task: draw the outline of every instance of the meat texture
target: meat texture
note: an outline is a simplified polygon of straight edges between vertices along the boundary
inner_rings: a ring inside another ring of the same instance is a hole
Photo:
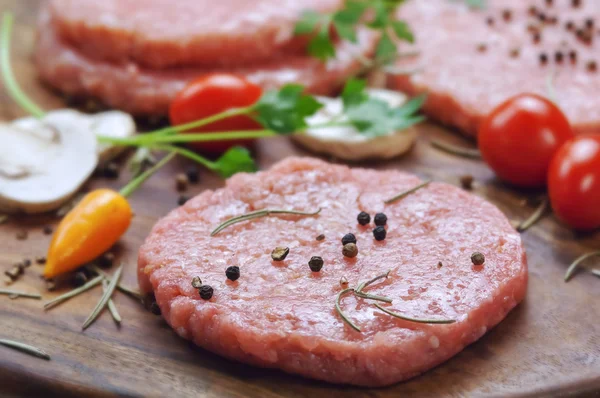
[[[227,181],[225,188],[200,194],[158,222],[139,251],[138,273],[141,290],[154,293],[165,319],[180,336],[223,356],[251,364],[273,368],[331,382],[371,386],[383,386],[411,378],[447,360],[501,321],[525,296],[527,281],[526,257],[519,235],[495,206],[454,186],[434,182],[397,202],[386,205],[383,201],[420,183],[418,177],[402,172],[350,168],[308,158],[287,158],[266,171],[253,174],[238,174]],[[389,276],[366,289],[367,293],[391,297],[390,310],[414,317],[457,320],[451,324],[418,324],[389,316],[373,306],[373,302],[348,294],[341,299],[341,310],[363,330],[358,333],[342,320],[335,308],[336,295],[344,288],[339,281],[344,276],[352,287],[390,270]],[[262,209],[291,209],[311,212],[322,208],[317,216],[276,215],[238,223],[211,237],[211,230],[229,218]],[[373,214],[384,211],[387,216],[387,239],[376,242],[371,231],[375,225],[359,226],[356,217],[361,210]],[[350,231],[356,235],[359,252],[356,258],[343,257],[341,237]],[[206,302],[190,284],[195,276],[214,288],[214,296]],[[274,262],[269,254],[277,246],[287,246],[291,250],[284,261]],[[311,272],[308,262],[312,256],[321,256],[325,264],[320,272]],[[233,283],[224,274],[228,266],[240,266],[241,277]],[[483,266],[473,266],[470,255],[477,250],[486,256]],[[325,240],[315,239],[322,233]]]
[[[408,21],[415,32],[417,56],[399,60],[400,68],[416,69],[417,73],[410,76],[391,77],[389,83],[392,88],[414,94],[424,92],[430,94],[424,110],[433,118],[458,128],[475,137],[482,118],[504,100],[524,92],[531,92],[553,98],[568,117],[577,133],[600,132],[600,107],[596,98],[600,88],[600,36],[594,20],[600,13],[600,2],[588,0],[577,2],[569,0],[556,0],[550,3],[544,0],[488,0],[484,9],[470,9],[464,1],[432,0],[428,1],[411,1],[399,8],[400,17]]]

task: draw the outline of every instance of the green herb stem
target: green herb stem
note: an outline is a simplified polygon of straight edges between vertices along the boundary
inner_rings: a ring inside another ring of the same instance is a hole
[[[577,270],[581,263],[589,258],[597,256],[600,256],[600,251],[594,251],[596,252],[591,252],[583,255],[576,259],[569,267],[566,272],[564,277],[564,281],[567,282],[571,279],[575,272]],[[593,272],[598,270],[593,270],[595,271],[591,271],[597,276],[600,276],[600,272]]]
[[[450,144],[442,141],[436,140],[432,140],[431,145],[435,148],[447,153],[457,156],[474,159],[481,159],[481,154],[479,150],[475,149],[467,148]]]
[[[234,217],[229,219],[222,223],[218,226],[211,232],[210,236],[215,236],[224,229],[234,224],[252,219],[269,216],[269,215],[276,214],[303,215],[301,216],[314,216],[320,213],[321,209],[320,208],[314,212],[304,212],[292,210],[266,209],[252,212],[239,216]]]
[[[71,298],[76,296],[92,288],[101,284],[103,277],[99,276],[87,282],[87,283],[82,286],[72,290],[48,302],[44,306],[44,310],[48,310],[70,299]]]
[[[383,202],[386,204],[390,204],[404,198],[405,197],[428,185],[431,181],[427,180],[422,183],[414,187],[395,196]]]
[[[12,298],[16,298],[21,297],[25,298],[38,299],[38,300],[42,298],[43,297],[39,294],[26,293],[24,292],[16,291],[4,289],[0,289],[0,295],[7,295]]]
[[[10,63],[11,38],[14,21],[13,15],[9,12],[5,12],[3,16],[0,44],[0,58],[1,72],[4,83],[10,97],[23,109],[37,118],[42,118],[46,113],[24,93],[19,86],[13,74]]]
[[[121,283],[117,284],[117,289],[123,293],[141,301],[143,298],[142,294],[138,291],[134,289],[128,287]],[[110,283],[112,278],[109,274],[105,272],[96,265],[92,265],[90,269],[100,276],[102,276]]]
[[[378,304],[374,304],[376,307],[387,314],[400,319],[412,322],[428,324],[448,324],[455,323],[457,320],[449,319],[424,319],[409,317],[389,310],[385,308]]]
[[[246,139],[252,139],[276,136],[277,132],[267,129],[261,130],[246,130],[240,131],[218,132],[197,133],[170,135],[140,135],[130,138],[118,138],[103,136],[98,136],[98,142],[122,146],[153,146],[163,144],[168,144],[198,142],[223,141]]]
[[[361,329],[350,320],[345,314],[342,310],[340,304],[341,298],[346,294],[352,292],[356,291],[355,290],[354,288],[348,288],[339,292],[336,298],[335,305],[335,307],[338,313],[343,320],[355,330],[358,332],[361,332]]]
[[[107,306],[116,324],[120,326],[122,319],[111,297],[108,301]],[[102,281],[103,292],[106,293],[108,288],[109,283],[105,277]]]
[[[102,311],[106,306],[112,295],[118,283],[122,273],[123,265],[121,265],[115,272],[103,295],[90,315],[86,320],[82,326],[82,330],[87,329],[95,321]]]
[[[150,177],[157,171],[172,159],[176,155],[173,151],[155,165],[136,177],[132,180],[124,187],[120,190],[120,194],[125,197],[127,197],[130,195],[138,188]]]
[[[30,345],[11,340],[4,339],[0,339],[0,345],[2,345],[25,353],[42,359],[49,360],[51,359],[50,355],[38,348]]]
[[[361,292],[357,291],[355,291],[355,295],[364,299],[368,299],[385,302],[387,303],[391,303],[394,301],[393,300],[389,298],[384,296],[372,295]]]
[[[540,204],[537,208],[532,214],[532,215],[518,225],[515,229],[519,232],[523,232],[531,227],[540,220],[549,208],[549,202],[548,198],[544,198]]]
[[[215,170],[218,168],[215,162],[211,161],[208,159],[200,155],[195,152],[188,149],[170,145],[158,145],[153,147],[155,149],[169,151],[176,153],[200,164],[211,170]]]

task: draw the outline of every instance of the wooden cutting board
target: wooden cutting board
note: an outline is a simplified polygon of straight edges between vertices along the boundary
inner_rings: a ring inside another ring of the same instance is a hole
[[[329,396],[334,397],[530,396],[597,395],[600,385],[600,279],[582,271],[567,285],[561,280],[567,265],[576,257],[600,246],[600,233],[577,236],[550,216],[523,235],[529,259],[530,279],[527,297],[503,322],[478,341],[444,364],[413,380],[386,388],[370,389],[331,385],[265,369],[258,369],[226,360],[194,346],[176,336],[162,320],[148,312],[132,299],[117,292],[114,299],[125,321],[119,329],[106,312],[88,331],[81,332],[81,325],[101,295],[99,288],[44,313],[41,301],[0,297],[0,337],[22,341],[45,349],[53,358],[48,362],[0,347],[0,394],[59,396],[275,397]],[[476,178],[475,193],[493,202],[512,219],[521,220],[534,210],[522,203],[527,196],[503,186],[481,162],[456,158],[431,148],[428,142],[434,137],[461,144],[461,138],[439,127],[426,125],[421,128],[419,142],[410,155],[396,161],[360,164],[375,168],[408,170],[425,177],[456,184],[460,175],[471,174]],[[132,226],[118,247],[119,258],[125,263],[124,282],[135,287],[136,252],[155,221],[176,206],[173,176],[188,163],[176,161],[151,180],[131,198],[136,215]],[[35,33],[35,16],[40,0],[0,0],[0,11],[12,10],[16,15],[17,23],[14,39],[13,64],[18,79],[26,92],[47,109],[65,106],[61,100],[38,81],[30,59]],[[44,254],[51,237],[42,233],[43,225],[56,225],[57,219],[50,216],[14,218],[0,226],[0,270],[8,269],[14,262]],[[284,138],[259,141],[255,154],[263,169],[285,156],[308,154]],[[59,294],[46,292],[40,278],[41,266],[33,265],[13,288],[43,292],[44,302]],[[23,116],[23,112],[1,91],[0,119],[7,120]],[[190,194],[220,187],[224,181],[205,171],[201,183],[190,190]],[[90,182],[89,187],[106,186],[121,187],[129,176],[123,174],[119,181],[98,180]],[[28,240],[17,240],[15,236],[20,229],[29,231]]]

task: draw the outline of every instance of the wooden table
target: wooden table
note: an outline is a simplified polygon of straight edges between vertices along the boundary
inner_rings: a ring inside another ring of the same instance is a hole
[[[274,371],[255,368],[229,361],[193,346],[178,337],[161,319],[144,310],[131,298],[117,293],[114,300],[125,320],[119,329],[106,313],[85,333],[80,327],[102,293],[97,289],[46,313],[42,309],[42,302],[22,299],[12,300],[0,295],[0,337],[18,340],[43,348],[53,356],[48,362],[0,347],[0,396],[9,393],[25,396],[61,396],[276,397],[326,396],[333,397],[464,396],[545,396],[569,393],[576,395],[598,394],[600,384],[600,280],[588,273],[579,273],[568,285],[561,281],[567,264],[580,254],[600,247],[600,234],[577,236],[550,216],[523,235],[529,258],[530,280],[527,299],[500,324],[477,342],[446,363],[413,380],[387,388],[369,389],[329,385]],[[460,175],[471,174],[476,177],[475,192],[496,204],[512,219],[523,219],[534,209],[522,204],[525,194],[513,191],[497,181],[487,167],[478,161],[460,159],[437,151],[429,146],[428,141],[436,136],[452,142],[461,142],[461,138],[430,124],[422,127],[418,144],[408,156],[394,161],[363,166],[409,170],[420,175],[456,184]],[[176,205],[177,195],[174,189],[172,175],[184,167],[185,161],[176,161],[149,182],[131,198],[136,214],[132,227],[117,248],[125,265],[124,282],[135,287],[136,252],[154,222]],[[14,39],[14,70],[25,91],[47,109],[64,106],[60,99],[39,82],[30,59],[38,0],[0,0],[0,11],[13,10],[17,23]],[[50,216],[13,218],[0,227],[0,269],[9,268],[14,262],[44,254],[51,237],[42,233],[43,225],[55,225],[58,220]],[[286,156],[307,154],[285,138],[259,141],[255,154],[263,168]],[[13,288],[42,291],[46,301],[58,294],[46,292],[39,276],[42,267],[33,265]],[[0,118],[10,120],[24,114],[2,91],[0,95]],[[190,193],[220,187],[223,182],[217,177],[205,172],[200,185],[194,186]],[[122,186],[129,176],[123,175],[119,181],[95,180],[89,186]],[[29,239],[18,241],[14,235],[21,229],[29,230]]]

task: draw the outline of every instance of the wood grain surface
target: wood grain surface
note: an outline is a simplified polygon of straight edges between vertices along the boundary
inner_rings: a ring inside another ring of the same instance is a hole
[[[0,337],[22,341],[43,348],[53,357],[47,362],[0,346],[0,396],[53,396],[248,397],[365,397],[560,396],[564,395],[597,396],[600,384],[600,279],[582,271],[567,285],[562,280],[566,267],[578,255],[600,247],[600,234],[577,235],[561,225],[551,215],[523,235],[529,259],[530,279],[527,297],[502,323],[448,362],[415,379],[386,388],[370,389],[331,385],[285,374],[278,371],[255,368],[232,362],[195,347],[180,338],[158,317],[153,315],[132,299],[119,293],[113,298],[124,320],[118,329],[107,312],[89,329],[82,333],[81,325],[101,295],[101,289],[97,288],[48,312],[43,311],[41,301],[0,297]],[[472,174],[476,179],[474,192],[494,203],[512,219],[519,220],[530,214],[534,208],[523,204],[523,199],[539,194],[514,191],[498,182],[486,166],[477,161],[460,159],[432,149],[428,143],[433,137],[460,143],[460,137],[431,123],[420,128],[419,143],[408,156],[390,162],[359,164],[363,166],[408,170],[425,177],[456,184],[461,175]],[[131,197],[136,216],[132,226],[117,248],[120,259],[126,264],[123,282],[136,287],[135,267],[138,248],[157,219],[176,206],[177,197],[172,176],[188,164],[178,159]],[[0,0],[0,11],[14,11],[17,22],[14,38],[13,65],[19,82],[33,98],[47,109],[64,106],[62,100],[38,81],[30,57],[35,35],[35,16],[39,0]],[[0,269],[4,271],[17,261],[45,254],[50,237],[42,232],[43,226],[57,224],[53,216],[14,217],[0,227]],[[287,156],[308,154],[284,138],[259,141],[255,153],[262,169]],[[12,286],[16,289],[42,292],[45,302],[61,292],[46,292],[40,276],[41,266],[32,265],[21,280]],[[8,120],[25,115],[4,93],[0,91],[0,119]],[[220,187],[224,182],[205,171],[200,185],[193,186],[189,194]],[[93,180],[88,187],[122,186],[129,176],[124,172],[119,181]],[[15,235],[22,228],[30,232],[27,240],[16,240]]]

